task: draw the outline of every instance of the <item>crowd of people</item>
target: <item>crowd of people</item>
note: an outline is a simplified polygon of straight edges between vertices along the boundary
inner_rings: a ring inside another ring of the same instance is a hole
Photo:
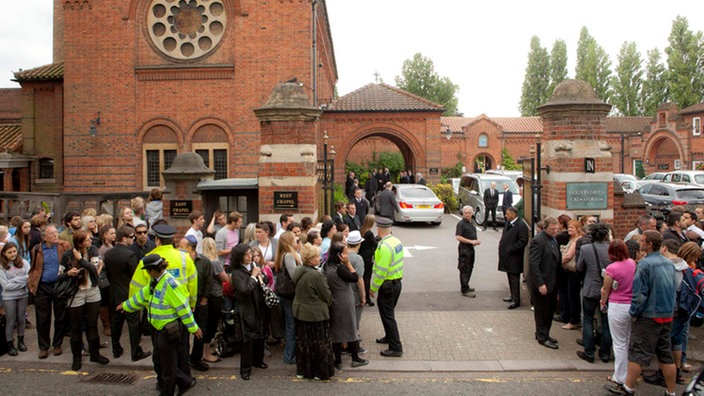
[[[153,190],[147,202],[137,197],[118,211],[117,219],[88,208],[81,213],[67,211],[58,227],[42,207],[28,220],[14,218],[0,249],[0,280],[4,313],[7,317],[6,338],[11,357],[26,351],[25,336],[28,303],[34,303],[39,359],[63,354],[63,339],[69,335],[72,358],[71,370],[81,370],[84,356],[103,366],[111,362],[100,350],[109,346],[115,359],[125,354],[121,338],[126,323],[132,361],[152,357],[161,394],[181,393],[196,385],[190,370],[206,371],[231,351],[240,353],[240,378],[248,381],[254,368],[266,369],[265,356],[271,356],[270,347],[283,346],[283,363],[295,365],[298,378],[327,379],[343,368],[343,355],[351,356],[351,368],[368,365],[359,329],[363,306],[378,301],[385,334],[376,341],[390,344],[382,356],[401,357],[402,349],[394,312],[400,294],[403,260],[402,244],[389,231],[393,221],[369,214],[369,204],[358,188],[350,202],[341,204],[342,216],[323,216],[318,224],[306,216],[296,222],[293,215],[282,214],[277,225],[266,221],[244,225],[241,213],[215,213],[209,223],[198,209],[189,214],[190,228],[177,240],[177,229],[162,218],[161,193]],[[224,339],[233,345],[216,355],[210,346],[219,332],[225,331]],[[151,336],[151,352],[142,347],[142,336]],[[234,324],[228,327],[228,316]]]
[[[558,340],[550,336],[552,322],[561,322],[563,330],[581,330],[581,337],[575,341],[584,348],[576,352],[579,358],[592,364],[596,357],[606,363],[614,359],[614,369],[605,387],[611,394],[632,395],[636,381],[642,374],[645,381],[665,387],[667,395],[674,395],[675,383],[684,384],[683,372],[691,368],[686,362],[686,350],[690,321],[702,321],[697,311],[698,304],[688,302],[703,295],[702,249],[704,222],[704,207],[690,212],[683,207],[675,207],[662,224],[649,215],[642,216],[634,229],[622,239],[614,238],[612,227],[591,216],[582,216],[578,221],[564,214],[556,218],[548,217],[539,222],[537,235],[529,241],[525,224],[512,207],[506,210],[506,222],[499,246],[499,270],[508,272],[511,295],[504,301],[511,301],[510,310],[520,305],[519,294],[515,293],[516,274],[523,272],[522,258],[528,256],[527,280],[534,312],[536,341],[547,348],[559,349]],[[473,227],[458,224],[458,239],[460,243],[460,277],[463,294],[468,286],[462,270],[463,263],[462,254],[464,247],[464,261],[473,256],[472,246],[477,245],[476,234],[460,232]],[[661,369],[652,374],[643,374],[642,369],[648,367],[654,355]],[[512,271],[506,264],[512,255],[518,260]],[[465,217],[471,218],[471,208],[466,208]]]

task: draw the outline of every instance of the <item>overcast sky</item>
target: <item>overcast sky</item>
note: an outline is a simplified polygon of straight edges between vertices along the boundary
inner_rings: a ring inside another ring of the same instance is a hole
[[[475,116],[483,113],[494,117],[519,116],[518,106],[531,37],[537,35],[548,52],[557,38],[567,42],[569,77],[573,77],[577,43],[581,27],[586,26],[593,37],[609,54],[614,68],[619,49],[624,41],[635,41],[644,59],[646,50],[656,47],[662,51],[666,47],[673,19],[679,14],[687,17],[692,31],[704,31],[704,2],[697,0],[670,0],[664,3],[623,0],[566,1],[562,0],[513,0],[482,2],[457,0],[327,0],[327,4],[339,76],[338,91],[341,96],[374,81],[376,71],[386,83],[393,85],[395,76],[400,74],[403,61],[418,52],[432,59],[439,74],[448,77],[460,87],[458,109],[466,116]],[[15,2],[0,14],[0,87],[18,87],[11,80],[12,72],[51,63],[52,53],[52,0],[24,0]]]

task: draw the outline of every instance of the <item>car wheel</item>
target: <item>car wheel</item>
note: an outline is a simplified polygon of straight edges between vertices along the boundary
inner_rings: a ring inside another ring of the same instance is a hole
[[[215,337],[215,346],[214,351],[217,356],[221,357],[225,357],[227,349],[227,346],[224,335],[222,333],[218,333]]]
[[[431,222],[432,226],[439,226],[441,223],[442,222]]]
[[[485,219],[485,215],[478,208],[474,214],[474,220],[478,227],[484,225]]]

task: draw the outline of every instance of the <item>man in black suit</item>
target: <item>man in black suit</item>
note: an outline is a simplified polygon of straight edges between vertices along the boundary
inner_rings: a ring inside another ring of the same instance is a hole
[[[558,228],[558,221],[552,217],[547,217],[543,222],[543,230],[531,240],[529,250],[530,254],[529,265],[529,284],[534,306],[534,317],[536,325],[535,337],[540,344],[550,349],[558,349],[557,340],[549,336],[552,321],[556,306],[556,283],[557,269],[561,264],[561,254],[555,239]]]
[[[513,206],[513,194],[509,187],[507,183],[503,183],[502,187],[504,192],[503,194],[502,205],[501,207],[504,215],[505,218],[507,209]]]
[[[485,206],[485,211],[484,230],[486,231],[489,218],[489,215],[491,215],[492,219],[491,225],[495,231],[498,231],[496,227],[496,211],[498,204],[499,200],[498,193],[495,182],[491,182],[490,187],[484,191],[483,199]]]
[[[355,172],[351,171],[347,175],[345,183],[345,193],[349,200],[353,197],[354,189]]]
[[[369,201],[363,197],[363,189],[359,188],[355,190],[353,202],[356,208],[356,215],[361,224],[364,220],[364,219],[369,212]]]
[[[517,210],[510,205],[505,211],[506,222],[503,234],[499,243],[499,257],[498,270],[507,273],[510,292],[510,297],[504,299],[505,302],[511,302],[507,309],[514,309],[520,306],[520,275],[523,271],[523,260],[525,248],[529,239],[529,231],[527,225],[522,219],[518,217]]]
[[[155,242],[151,241],[148,236],[148,229],[146,224],[141,223],[135,227],[135,238],[133,243],[131,244],[130,249],[135,252],[138,261],[140,260],[150,252],[156,248]]]
[[[356,206],[354,202],[348,202],[346,205],[347,212],[344,216],[343,221],[349,227],[349,231],[359,231],[361,227],[360,221],[356,214]]]
[[[124,353],[120,341],[124,322],[127,321],[132,361],[137,361],[150,356],[151,352],[144,352],[140,346],[141,330],[140,312],[129,313],[122,310],[115,310],[116,307],[128,298],[129,286],[134,272],[139,262],[137,254],[131,247],[132,243],[135,238],[135,230],[129,226],[123,226],[117,232],[115,246],[107,251],[104,258],[106,274],[110,283],[110,304],[112,311],[111,334],[113,355],[116,359]],[[146,227],[137,227],[143,229],[146,233]]]

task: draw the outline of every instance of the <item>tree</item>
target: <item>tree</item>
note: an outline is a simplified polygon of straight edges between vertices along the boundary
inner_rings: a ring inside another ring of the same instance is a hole
[[[517,164],[506,148],[505,147],[502,151],[502,169],[507,170],[522,170],[522,165]]]
[[[701,32],[694,33],[689,30],[688,21],[686,17],[679,16],[673,21],[671,33],[668,39],[669,45],[665,50],[667,55],[669,92],[671,99],[682,109],[701,102],[704,97],[704,45]]]
[[[580,38],[578,42],[576,73],[576,78],[588,82],[593,88],[599,98],[605,102],[609,102],[611,95],[611,88],[610,84],[611,76],[611,62],[605,50],[598,44],[594,38],[590,36],[586,27],[583,27],[580,34]]]
[[[519,108],[523,116],[532,116],[537,115],[537,108],[545,103],[549,98],[551,92],[549,91],[550,83],[550,61],[547,50],[540,45],[540,39],[536,36],[532,36],[530,45],[531,49],[528,56],[528,63],[525,74]]]
[[[661,61],[661,55],[659,49],[655,48],[646,52],[647,56],[646,75],[642,85],[641,96],[643,115],[655,115],[656,110],[660,105],[668,100],[667,71]]]
[[[559,39],[554,42],[550,55],[550,85],[548,91],[551,96],[555,88],[563,81],[567,78],[568,71],[567,70],[567,48],[564,40]]]
[[[417,52],[412,59],[405,60],[402,67],[401,76],[395,76],[395,82],[397,87],[434,102],[442,105],[445,109],[444,115],[449,116],[453,116],[457,114],[458,99],[456,95],[460,87],[455,84],[447,77],[440,77],[435,70],[432,60],[423,56]]]
[[[642,66],[642,60],[640,54],[637,50],[636,42],[624,42],[618,54],[618,64],[616,68],[616,74],[613,78],[613,95],[612,100],[616,108],[622,115],[629,116],[635,116],[642,115],[642,109],[640,101],[640,94],[642,86],[642,79],[643,75]]]

